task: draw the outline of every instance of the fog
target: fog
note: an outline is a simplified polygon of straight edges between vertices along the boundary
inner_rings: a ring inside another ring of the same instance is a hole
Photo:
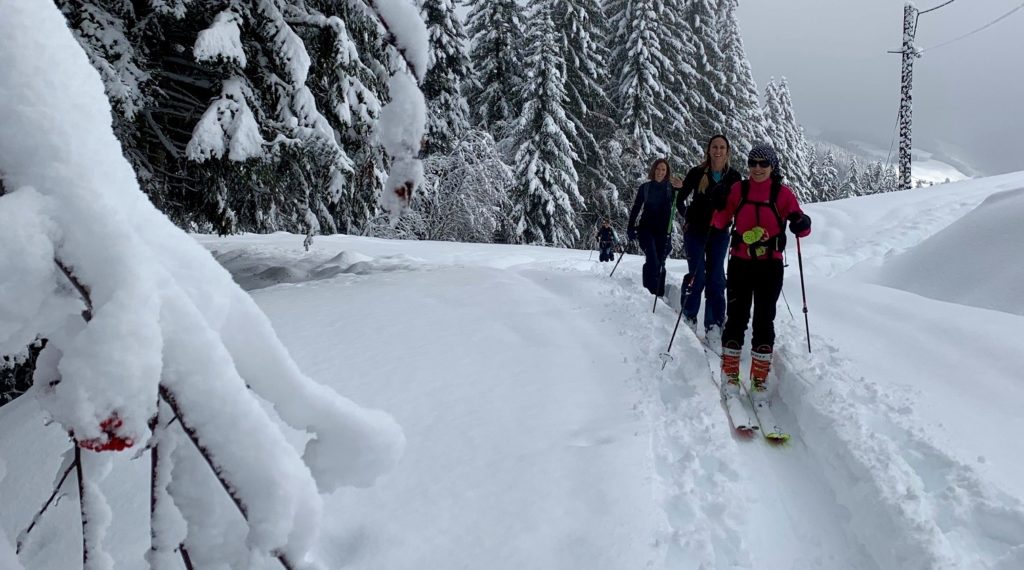
[[[797,118],[808,130],[836,143],[858,138],[888,150],[892,139],[900,98],[900,55],[885,52],[901,48],[903,0],[742,0],[739,14],[745,45],[761,93],[769,77],[785,76],[790,84]],[[1024,8],[983,31],[926,53],[914,65],[914,147],[960,158],[984,175],[1024,169],[1024,112]],[[916,46],[927,49],[979,28],[1023,4],[1020,0],[959,0],[919,17]],[[915,5],[922,11],[941,4],[946,0],[919,0]]]

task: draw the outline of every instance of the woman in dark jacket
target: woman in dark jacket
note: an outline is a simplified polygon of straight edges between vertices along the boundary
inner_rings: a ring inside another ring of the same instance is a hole
[[[671,239],[674,208],[679,208],[680,215],[686,212],[680,200],[677,205],[677,189],[682,187],[682,181],[677,177],[672,179],[669,163],[664,159],[656,159],[649,170],[649,180],[640,186],[631,210],[627,230],[627,238],[631,241],[637,240],[647,259],[643,267],[643,284],[653,295],[660,296],[664,295],[665,263],[671,250]]]
[[[722,327],[725,320],[725,261],[729,244],[729,237],[720,233],[710,234],[712,214],[723,206],[730,188],[742,178],[741,174],[729,165],[731,147],[728,140],[724,135],[716,135],[708,141],[704,162],[690,170],[684,180],[678,200],[683,204],[687,198],[693,197],[686,210],[683,236],[689,271],[682,285],[682,297],[681,301],[683,317],[690,328],[696,331],[702,292],[706,300],[704,318],[705,339],[708,345],[718,352],[721,342]]]

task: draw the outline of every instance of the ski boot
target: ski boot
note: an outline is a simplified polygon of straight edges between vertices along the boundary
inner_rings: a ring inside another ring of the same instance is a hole
[[[769,398],[768,387],[768,377],[771,365],[773,348],[768,345],[762,345],[751,350],[750,387],[751,399],[755,401],[764,401]]]
[[[741,348],[732,346],[736,343],[729,343],[729,345],[722,344],[721,373],[721,390],[723,399],[730,397],[737,397],[740,392],[740,380],[739,375]]]

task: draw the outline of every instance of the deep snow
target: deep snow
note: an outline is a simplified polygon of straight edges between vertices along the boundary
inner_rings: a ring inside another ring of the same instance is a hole
[[[339,236],[318,237],[308,254],[299,235],[197,237],[254,297],[303,371],[363,404],[392,414],[407,434],[406,454],[395,470],[370,489],[344,488],[330,495],[317,556],[330,568],[1020,568],[1024,562],[1024,449],[1014,436],[1024,429],[1019,413],[1024,391],[1014,357],[1021,339],[1020,285],[1010,272],[999,229],[1023,215],[1024,173],[808,206],[816,229],[802,244],[813,352],[807,355],[795,246],[791,242],[785,294],[795,319],[780,300],[776,414],[794,436],[785,449],[732,438],[717,398],[710,367],[696,338],[684,329],[671,349],[675,359],[662,372],[660,360],[675,321],[675,311],[661,302],[653,315],[650,298],[639,285],[640,258],[628,255],[611,280],[610,265],[589,260],[590,252],[528,247],[392,241]],[[1,524],[12,541],[45,498],[67,444],[56,426],[45,427],[31,394],[0,410],[0,453],[9,474],[0,484]],[[121,568],[139,568],[146,547],[147,461],[119,457],[108,479],[116,518],[107,545]],[[22,559],[27,569],[72,567],[79,539],[73,491],[31,536]],[[967,294],[973,283],[1003,304],[995,311]],[[925,290],[915,278],[926,268],[941,291]],[[671,282],[681,281],[686,262],[672,261]]]

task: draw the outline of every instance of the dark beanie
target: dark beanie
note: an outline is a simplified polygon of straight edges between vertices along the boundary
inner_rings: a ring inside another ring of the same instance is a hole
[[[770,164],[774,172],[779,172],[779,159],[775,150],[771,145],[764,143],[758,143],[748,152],[748,160],[767,160]]]

